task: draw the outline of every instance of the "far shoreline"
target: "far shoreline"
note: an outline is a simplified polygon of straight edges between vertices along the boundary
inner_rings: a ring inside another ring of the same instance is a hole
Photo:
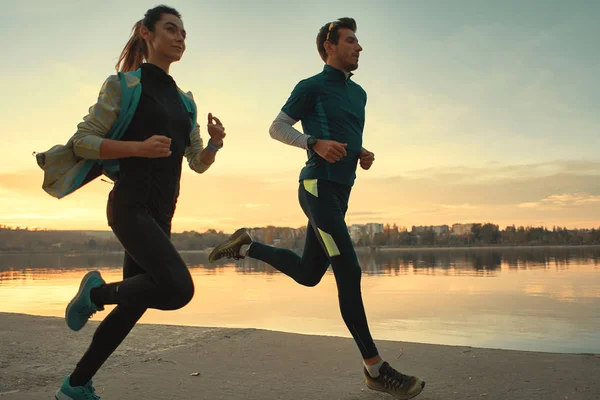
[[[428,245],[418,246],[368,246],[356,247],[356,251],[401,251],[416,250],[423,251],[452,250],[467,250],[471,249],[478,250],[517,249],[542,249],[575,248],[600,248],[600,244],[566,245],[538,245],[534,244],[528,245],[524,244],[518,245],[493,245],[488,244],[484,245],[475,245],[453,246],[434,246]]]
[[[359,246],[355,247],[356,251],[361,253],[368,252],[390,252],[397,251],[401,252],[408,251],[442,251],[465,250],[520,250],[543,249],[573,249],[600,248],[600,244],[588,244],[576,245],[572,244],[564,245],[545,245],[531,244],[509,245],[505,244],[499,245],[488,245],[440,246],[423,245],[405,246]],[[0,250],[0,255],[19,255],[36,254],[71,255],[90,254],[99,255],[122,254],[123,250],[110,250],[106,251],[98,250],[64,250],[56,249],[52,250],[46,249],[28,249],[26,250]],[[207,249],[179,250],[181,254],[204,253],[209,253],[213,248],[205,248]],[[302,249],[291,249],[298,251]]]

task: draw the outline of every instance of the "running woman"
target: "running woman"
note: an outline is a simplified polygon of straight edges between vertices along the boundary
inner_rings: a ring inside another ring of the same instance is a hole
[[[57,400],[99,400],[92,383],[93,376],[125,338],[147,309],[176,310],[185,306],[194,296],[194,286],[190,272],[170,239],[172,222],[179,193],[183,157],[197,174],[205,172],[215,160],[216,152],[223,146],[224,128],[218,119],[208,113],[208,132],[210,139],[205,148],[196,121],[197,109],[191,93],[182,92],[169,74],[171,64],[180,60],[185,50],[186,32],[179,12],[167,6],[158,6],[147,11],[143,19],[137,22],[116,66],[118,74],[110,76],[103,85],[96,104],[92,106],[75,134],[65,146],[55,146],[48,151],[37,155],[38,162],[45,172],[44,189],[54,197],[61,198],[103,173],[116,181],[109,195],[107,210],[108,223],[125,249],[122,281],[107,284],[97,270],[85,275],[77,293],[65,310],[67,326],[74,331],[81,330],[93,314],[104,310],[105,305],[117,305],[96,329],[90,346],[55,395]]]

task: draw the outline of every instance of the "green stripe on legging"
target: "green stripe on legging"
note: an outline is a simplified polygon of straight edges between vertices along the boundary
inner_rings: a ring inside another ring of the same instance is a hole
[[[330,257],[336,256],[341,254],[332,236],[326,232],[325,232],[319,228],[318,229],[318,230],[325,245],[327,251]]]
[[[305,190],[312,194],[313,196],[318,197],[318,192],[317,179],[304,179],[303,182]]]

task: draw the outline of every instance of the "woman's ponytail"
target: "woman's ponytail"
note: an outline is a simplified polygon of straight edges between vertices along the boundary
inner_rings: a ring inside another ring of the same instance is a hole
[[[137,70],[144,61],[147,56],[147,45],[141,35],[141,29],[143,25],[143,20],[139,20],[133,27],[131,37],[125,46],[116,65],[116,70],[119,72],[128,72]]]

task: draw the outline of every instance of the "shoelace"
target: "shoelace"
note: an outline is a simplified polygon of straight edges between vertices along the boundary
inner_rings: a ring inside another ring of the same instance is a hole
[[[86,386],[86,388],[90,391],[86,395],[89,400],[101,400],[101,398],[96,394],[95,389],[91,382],[91,380]]]
[[[405,375],[386,365],[383,369],[381,376],[385,387],[387,387],[395,389],[399,389],[403,385],[404,381],[409,379],[409,377]]]
[[[96,312],[97,310],[90,306],[85,305],[80,311],[79,314],[85,317],[91,318]]]
[[[243,257],[239,255],[239,250],[235,251],[237,250],[234,248],[228,248],[230,249],[223,250],[223,254],[228,258],[230,259],[232,258],[237,260],[242,258]]]
[[[83,394],[85,400],[101,400],[101,398],[96,394],[94,386],[88,385],[84,388],[88,390],[79,392],[79,395]]]

